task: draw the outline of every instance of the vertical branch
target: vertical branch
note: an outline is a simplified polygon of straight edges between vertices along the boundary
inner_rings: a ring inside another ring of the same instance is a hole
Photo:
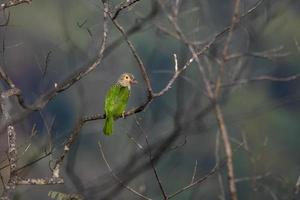
[[[4,192],[2,195],[1,199],[9,199],[10,194],[12,190],[14,190],[16,185],[17,179],[16,171],[17,165],[17,149],[16,136],[16,132],[14,127],[11,122],[11,118],[10,111],[12,106],[9,100],[10,95],[11,96],[16,95],[21,91],[15,88],[2,92],[1,95],[1,100],[0,98],[1,104],[1,108],[3,113],[4,119],[7,123],[7,129],[6,129],[8,141],[8,155],[7,153],[8,158],[10,171],[9,174],[9,178],[8,182],[6,186],[4,186]]]
[[[233,160],[232,156],[233,156],[231,144],[230,143],[229,134],[228,134],[224,119],[222,111],[219,104],[215,104],[214,110],[215,108],[215,114],[217,118],[219,129],[220,132],[223,140],[225,151],[225,152],[227,159],[226,166],[227,164],[227,174],[228,172],[227,178],[228,176],[229,191],[231,200],[237,200],[237,193],[236,186],[234,180],[235,180],[234,175]]]
[[[194,45],[188,40],[179,26],[176,18],[170,15],[167,11],[164,4],[160,0],[159,2],[161,6],[165,12],[169,21],[173,26],[177,34],[180,38],[187,46],[193,57],[191,60],[195,60],[197,64],[202,77],[205,88],[207,94],[209,99],[213,105],[215,114],[220,132],[223,140],[227,161],[228,180],[229,190],[231,200],[237,200],[237,193],[235,184],[234,179],[234,175],[232,155],[232,150],[231,145],[229,139],[229,135],[226,128],[225,122],[221,108],[218,102],[218,98],[219,90],[222,80],[225,64],[226,59],[228,52],[229,44],[232,38],[234,29],[239,20],[239,14],[240,0],[235,0],[235,5],[234,12],[227,39],[226,40],[223,51],[223,58],[220,65],[220,72],[217,79],[217,85],[215,91],[213,91],[213,88],[204,69],[204,68],[201,64],[199,57],[200,54],[196,52]],[[205,47],[202,49],[205,50]]]
[[[187,61],[186,66],[193,62],[195,60],[198,65],[198,67],[200,71],[202,77],[201,77],[205,86],[205,88],[209,98],[212,99],[213,99],[213,93],[212,88],[210,82],[207,77],[203,66],[201,64],[198,55],[202,53],[210,47],[211,43],[211,42],[207,45],[198,53],[197,52],[193,45],[191,43],[187,38],[179,26],[177,22],[177,19],[168,13],[164,4],[160,1],[159,0],[160,5],[163,9],[169,21],[174,27],[177,34],[180,38],[185,44],[188,48],[189,50],[192,54],[192,58]],[[214,42],[214,40],[211,41]]]
[[[141,73],[146,84],[146,86],[148,94],[148,99],[151,99],[153,96],[153,91],[150,80],[145,67],[134,46],[130,40],[129,41],[128,37],[125,32],[122,26],[113,18],[111,13],[108,13],[112,21],[116,28],[117,28],[124,38],[124,39],[128,45],[132,54],[136,60],[140,69]]]
[[[225,65],[228,55],[229,45],[231,41],[233,36],[233,32],[237,23],[238,23],[239,19],[240,0],[235,0],[234,12],[233,15],[230,27],[229,28],[229,32],[225,42],[224,47],[222,53],[222,57],[219,65],[220,65],[219,73],[217,78],[215,92],[215,97],[218,98],[220,91],[222,80],[224,75]]]
[[[192,177],[191,180],[191,184],[194,182],[197,170],[198,161],[196,159],[195,164]]]
[[[15,126],[10,125],[7,127],[8,141],[8,159],[10,167],[10,172],[13,178],[15,175],[17,157],[16,138],[16,133],[14,127]]]
[[[220,161],[220,157],[219,153],[220,147],[220,133],[218,132],[216,136],[215,153],[216,164],[217,163],[221,162]],[[218,171],[218,180],[219,184],[220,192],[221,193],[219,197],[221,200],[225,200],[225,194],[223,182],[222,175],[220,171]]]
[[[147,145],[149,160],[151,165],[151,169],[152,168],[155,175],[155,177],[156,179],[162,194],[165,200],[169,199],[168,198],[168,197],[162,185],[162,183],[158,175],[158,173],[156,169],[155,164],[154,164],[152,155],[151,148],[149,148],[149,142],[148,137],[144,130],[142,128],[138,120],[137,119],[135,120],[138,127],[144,135],[145,136],[145,140]]]
[[[225,151],[227,158],[227,165],[229,190],[230,198],[232,200],[237,200],[237,191],[235,183],[234,171],[232,153],[232,149],[229,138],[222,111],[219,104],[215,104],[215,108],[214,108],[217,119],[220,132],[223,140]],[[225,67],[226,60],[228,56],[229,45],[231,41],[233,36],[233,32],[237,23],[238,23],[239,19],[240,0],[235,0],[234,11],[229,31],[228,35],[226,39],[222,53],[222,57],[220,65],[220,70],[217,78],[214,98],[216,102],[218,101],[218,97],[220,93],[220,91],[222,80],[224,75]]]

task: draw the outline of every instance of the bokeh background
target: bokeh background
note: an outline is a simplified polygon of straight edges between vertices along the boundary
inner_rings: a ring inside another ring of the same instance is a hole
[[[111,193],[119,184],[112,178],[100,154],[98,140],[102,142],[109,163],[121,179],[128,179],[130,169],[129,161],[137,155],[142,155],[131,165],[135,166],[148,161],[148,155],[143,153],[129,137],[134,137],[137,142],[146,147],[144,134],[147,134],[150,144],[156,145],[177,131],[179,135],[158,160],[156,167],[165,189],[169,194],[190,183],[197,161],[196,178],[203,176],[215,165],[216,159],[224,159],[222,140],[216,158],[216,142],[219,136],[216,120],[213,112],[209,111],[202,114],[209,104],[198,67],[194,62],[179,78],[167,93],[153,101],[144,111],[116,122],[113,135],[107,138],[102,134],[103,120],[98,120],[85,125],[64,163],[62,175],[65,180],[65,185],[43,186],[18,186],[13,199],[46,199],[49,191],[80,194],[86,199],[140,199],[123,188]],[[300,199],[296,186],[300,171],[300,135],[299,79],[284,82],[266,81],[255,81],[244,84],[233,84],[223,88],[221,103],[234,154],[234,165],[239,199],[252,200]],[[0,58],[1,66],[21,90],[27,104],[31,104],[41,95],[52,88],[78,69],[93,62],[102,39],[103,15],[103,6],[100,1],[90,0],[35,0],[29,5],[24,4],[6,10],[1,19],[4,23],[9,13],[9,25],[0,27],[1,54]],[[109,20],[108,47],[103,62],[91,73],[64,92],[59,94],[40,111],[30,113],[16,122],[19,152],[26,151],[17,163],[21,166],[38,157],[49,147],[50,134],[54,145],[54,154],[21,171],[23,177],[43,177],[49,175],[49,161],[59,155],[68,136],[81,116],[103,113],[103,108],[105,93],[123,72],[132,72],[140,83],[133,87],[128,109],[142,104],[147,97],[145,86],[136,61],[118,31]],[[226,66],[224,84],[234,81],[243,80],[265,75],[269,76],[284,77],[300,73],[300,49],[296,42],[300,40],[300,2],[296,0],[265,0],[250,14],[241,21],[234,32],[229,52],[244,54],[238,59],[228,62]],[[168,21],[165,13],[155,1],[142,0],[133,6],[121,12],[117,19],[127,32],[131,30],[129,38],[133,43],[145,65],[155,91],[160,91],[168,82],[174,71],[173,53],[177,54],[180,68],[192,55],[181,41],[166,32],[175,33],[174,29]],[[180,2],[178,23],[187,37],[200,49],[203,42],[207,41],[230,24],[233,10],[233,1],[205,0],[185,0]],[[219,178],[223,178],[223,184],[226,200],[228,196],[225,167],[202,183],[178,195],[173,199],[222,199]],[[129,185],[141,193],[155,199],[163,199],[152,169],[146,169],[137,176],[130,175]],[[210,80],[214,81],[218,66],[216,60],[221,54],[226,36],[217,41],[202,58],[203,65],[211,72]],[[6,133],[2,131],[0,137],[0,150],[1,166],[7,165],[6,154],[7,144]],[[257,0],[242,0],[240,11],[245,13],[256,4]],[[175,0],[163,1],[169,11],[175,4]],[[23,110],[14,99],[13,113],[17,113]],[[121,1],[109,1],[111,9],[118,5]],[[7,168],[0,168],[3,176],[8,173]],[[250,56],[258,52],[268,56]],[[1,90],[6,89],[5,84],[1,81]],[[142,129],[135,124],[137,119],[141,125]]]

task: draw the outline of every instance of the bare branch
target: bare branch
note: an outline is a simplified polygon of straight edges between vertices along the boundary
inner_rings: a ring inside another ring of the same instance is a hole
[[[126,134],[131,141],[139,148],[137,149],[143,150],[144,149],[142,145],[136,141],[136,139],[128,134]]]
[[[294,37],[295,44],[297,48],[297,49],[300,53],[300,46],[298,40],[295,38]]]
[[[197,179],[192,183],[191,183],[188,185],[178,190],[172,194],[168,196],[168,199],[174,198],[174,197],[183,192],[187,190],[192,188],[194,186],[203,182],[211,176],[216,173],[217,170],[219,169],[217,165],[216,166],[212,168],[210,172],[201,178]]]
[[[220,198],[221,200],[225,200],[225,193],[223,180],[222,175],[220,171],[218,171],[218,180],[220,191]],[[216,136],[215,153],[216,164],[217,163],[221,162],[220,161],[220,154],[219,156],[220,152],[219,153],[220,149],[220,133],[218,132]]]
[[[160,5],[163,9],[166,15],[169,22],[173,25],[175,29],[177,34],[181,39],[187,46],[192,54],[192,58],[190,58],[182,69],[182,72],[188,66],[195,60],[197,62],[198,66],[199,69],[201,73],[202,79],[206,88],[206,91],[211,99],[213,96],[209,81],[206,76],[205,73],[204,69],[200,64],[199,55],[204,53],[205,51],[209,49],[218,36],[216,36],[204,47],[197,53],[195,49],[191,44],[182,31],[177,22],[177,19],[175,18],[167,12],[165,5],[160,1],[158,1]]]
[[[162,90],[158,92],[153,94],[154,97],[158,97],[163,95],[165,93],[170,89],[171,89],[172,86],[181,73],[188,67],[191,63],[186,64],[185,66],[179,69],[178,68],[178,63],[176,54],[174,54],[174,69],[175,69],[174,73],[172,77],[166,85]]]
[[[33,111],[37,111],[41,109],[51,100],[58,94],[68,89],[69,88],[84,77],[97,68],[102,61],[103,57],[104,51],[106,47],[108,33],[107,20],[108,7],[107,3],[104,2],[103,21],[103,36],[99,51],[95,60],[91,65],[84,66],[77,70],[61,83],[57,84],[56,87],[55,87],[45,94],[41,95],[32,105],[26,105],[22,96],[18,95],[18,99],[21,106],[26,109]]]
[[[237,53],[229,55],[224,59],[226,60],[230,60],[240,58],[244,56],[254,57],[266,59],[273,61],[274,61],[275,58],[280,58],[288,56],[291,53],[287,52],[280,52],[282,51],[284,47],[281,46],[279,47],[268,50],[260,52],[253,52],[241,53]]]
[[[127,0],[123,2],[117,7],[117,8],[115,12],[112,16],[112,20],[115,20],[118,16],[121,11],[128,8],[129,7],[140,1],[141,0]]]
[[[49,51],[46,56],[45,60],[45,64],[43,72],[43,79],[45,77],[47,72],[49,63],[50,57],[52,53],[52,51]]]
[[[227,173],[228,180],[230,199],[232,200],[236,200],[238,199],[236,186],[234,180],[235,180],[234,175],[234,170],[232,158],[232,150],[229,138],[229,134],[228,134],[224,119],[221,108],[217,103],[215,106],[215,112],[217,119],[219,127],[220,132],[223,140],[225,151],[227,158],[227,169],[228,175]],[[229,49],[229,45],[232,39],[234,30],[239,20],[240,10],[240,0],[235,0],[234,9],[230,27],[228,35],[226,39],[222,53],[222,57],[221,62],[219,65],[219,75],[218,73],[216,84],[214,97],[215,102],[218,99],[224,74],[225,69],[226,59],[228,55]]]
[[[53,177],[49,178],[33,178],[23,179],[19,178],[16,183],[18,185],[50,185],[63,184],[64,182],[65,181],[61,178],[57,177]]]
[[[59,158],[55,161],[54,166],[52,170],[54,170],[58,168],[59,167],[70,150],[71,146],[75,141],[77,138],[79,134],[81,129],[85,122],[90,121],[97,119],[104,118],[104,116],[103,116],[97,115],[99,116],[92,116],[87,118],[83,118],[79,120],[71,134],[67,141],[64,145],[64,149]],[[85,71],[85,74],[89,73],[92,70],[101,62],[105,48],[107,37],[108,31],[107,27],[108,7],[108,3],[104,1],[103,2],[104,7],[103,16],[103,22],[104,20],[103,27],[103,39],[101,47],[98,55],[98,59],[96,60],[92,66]]]
[[[125,184],[123,182],[113,171],[108,162],[105,155],[101,142],[99,141],[98,143],[101,154],[102,157],[109,171],[115,180],[121,185],[127,189],[127,190],[140,197],[147,200],[151,200],[151,198],[149,198],[138,192],[132,188]]]
[[[173,25],[177,33],[183,42],[186,44],[193,56],[194,57],[188,61],[193,62],[191,61],[195,60],[197,64],[202,77],[201,77],[205,86],[206,92],[211,102],[214,103],[214,109],[218,124],[220,132],[222,136],[226,154],[227,158],[228,179],[230,196],[232,200],[237,200],[237,194],[235,185],[234,180],[234,173],[232,159],[232,151],[230,143],[228,134],[224,120],[223,114],[219,104],[215,103],[218,99],[220,85],[222,81],[223,73],[225,65],[225,59],[222,59],[222,63],[220,66],[220,72],[216,84],[215,91],[213,92],[210,82],[207,77],[204,69],[200,62],[199,57],[199,53],[196,53],[194,46],[190,43],[183,33],[174,17],[167,13],[165,6],[161,1],[159,1],[160,5],[164,10],[170,23]],[[223,51],[223,58],[227,57],[228,47],[231,40],[233,33],[234,28],[239,20],[239,14],[240,0],[235,0],[235,6],[231,24],[229,28],[229,32]],[[218,34],[213,38],[212,43],[218,37],[227,31],[227,29],[222,30],[224,31]],[[210,43],[208,43],[205,48],[203,48],[200,52],[205,50],[209,48]]]
[[[191,182],[192,184],[194,182],[197,170],[197,165],[198,163],[196,159],[195,164],[192,177]]]
[[[113,18],[110,13],[108,13],[113,22],[116,27],[120,32],[124,38],[124,39],[128,45],[132,54],[136,60],[140,69],[141,72],[144,80],[146,83],[146,85],[148,93],[148,99],[152,98],[153,94],[152,86],[151,85],[150,80],[146,71],[146,69],[144,65],[135,48],[131,42],[132,41],[129,41],[128,37],[125,32],[122,26],[114,19]]]
[[[17,164],[17,155],[18,157],[17,151],[16,132],[15,128],[11,123],[11,113],[10,115],[12,105],[11,104],[9,97],[16,95],[20,92],[18,89],[14,88],[3,92],[2,91],[0,99],[1,109],[3,113],[4,119],[8,124],[6,128],[7,135],[8,141],[8,151],[7,155],[8,159],[10,172],[9,173],[9,179],[1,198],[9,198],[11,192],[15,189],[17,176],[15,172],[16,172]]]
[[[239,20],[239,16],[240,12],[239,13],[240,7],[240,0],[235,0],[234,11],[230,26],[228,35],[226,39],[222,53],[222,57],[219,66],[219,72],[216,83],[215,92],[215,98],[218,98],[220,91],[220,85],[221,85],[224,74],[226,59],[228,56],[229,45],[232,39],[234,30]]]
[[[235,181],[237,183],[246,181],[250,181],[262,179],[267,177],[271,175],[270,171],[269,173],[268,171],[267,173],[260,175],[249,177],[236,178]]]
[[[17,5],[26,3],[27,4],[31,3],[32,0],[10,0],[5,3],[0,4],[0,10],[2,10],[12,7],[17,6]]]
[[[237,194],[236,187],[234,181],[234,172],[232,156],[232,150],[229,138],[229,134],[228,134],[224,119],[222,111],[219,104],[216,104],[214,108],[215,110],[215,114],[217,118],[219,129],[220,132],[223,140],[225,151],[226,156],[227,160],[226,165],[227,163],[227,168],[228,174],[227,174],[229,186],[229,189],[231,197],[232,200],[237,200]]]
[[[233,86],[240,85],[248,84],[254,82],[264,81],[281,82],[286,82],[298,80],[300,78],[300,74],[296,74],[294,75],[283,77],[278,77],[265,75],[247,79],[241,79],[231,83],[225,83],[220,86],[224,87],[229,87]]]
[[[179,71],[178,70],[178,66],[177,55],[176,54],[172,54],[174,55],[174,61],[175,65],[174,63],[175,72]]]
[[[63,151],[60,155],[58,159],[55,161],[53,169],[57,169],[58,166],[60,166],[66,156],[69,152],[72,145],[76,140],[79,134],[82,127],[86,121],[82,119],[80,119],[76,125],[73,131],[72,131],[70,136],[67,141],[64,145],[64,147]]]
[[[5,72],[3,68],[0,66],[0,77],[11,89],[15,88],[15,84],[13,82],[8,76]]]
[[[149,160],[154,173],[158,184],[164,199],[168,199],[168,196],[166,192],[163,187],[162,183],[159,177],[157,170],[153,161],[151,149],[150,150],[149,145],[150,147],[148,137],[144,130],[142,128],[138,120],[137,119],[135,120],[136,124],[143,134],[145,138],[146,143],[148,148],[147,147],[148,152]]]
[[[49,152],[45,152],[44,155],[42,155],[36,159],[32,161],[31,161],[28,163],[16,169],[16,172],[19,172],[28,167],[33,165],[43,159],[46,158],[52,154],[52,153],[50,150]],[[0,171],[2,169],[1,167]]]

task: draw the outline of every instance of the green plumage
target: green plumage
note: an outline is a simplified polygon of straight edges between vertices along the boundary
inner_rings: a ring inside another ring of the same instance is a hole
[[[103,131],[105,135],[111,135],[112,133],[114,120],[118,117],[120,117],[125,111],[129,97],[130,93],[130,91],[129,87],[123,86],[118,83],[117,83],[110,88],[106,95],[105,102],[105,113],[106,117],[104,126]]]

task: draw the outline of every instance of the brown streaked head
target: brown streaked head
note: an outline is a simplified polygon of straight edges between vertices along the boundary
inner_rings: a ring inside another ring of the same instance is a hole
[[[137,82],[134,77],[131,73],[124,73],[119,77],[118,82],[119,84],[125,87],[129,87],[130,89],[131,84],[136,84]]]

